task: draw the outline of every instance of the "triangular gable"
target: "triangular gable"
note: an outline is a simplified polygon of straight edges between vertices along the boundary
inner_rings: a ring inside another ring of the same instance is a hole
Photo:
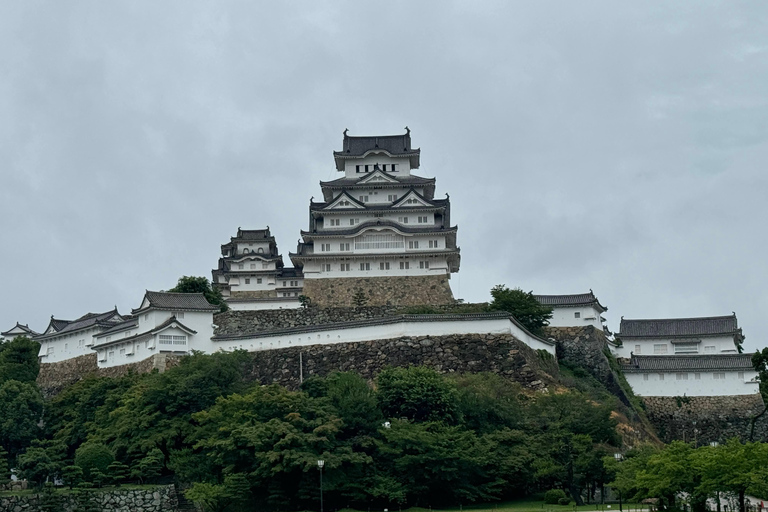
[[[352,208],[357,209],[364,209],[365,207],[363,204],[353,198],[346,192],[343,192],[327,206],[323,210],[340,209],[348,209]]]
[[[415,191],[416,190],[411,189],[399,199],[393,203],[392,207],[419,207],[426,206],[428,207],[433,206],[429,201]]]
[[[358,185],[362,184],[373,183],[400,183],[397,179],[388,175],[379,169],[378,169],[373,172],[362,178],[357,182]]]
[[[175,328],[179,329],[183,331],[189,335],[193,335],[198,332],[186,326],[179,321],[174,317],[172,317],[157,328],[151,331],[152,334],[158,334],[168,329]]]
[[[147,298],[146,294],[142,302],[142,303],[138,309],[140,310],[143,309],[150,307],[151,303],[148,297]]]

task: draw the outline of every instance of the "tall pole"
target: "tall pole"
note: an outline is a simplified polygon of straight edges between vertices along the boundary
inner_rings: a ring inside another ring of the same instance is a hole
[[[323,512],[323,483],[322,476],[323,472],[324,460],[318,460],[317,463],[320,473],[320,512]]]

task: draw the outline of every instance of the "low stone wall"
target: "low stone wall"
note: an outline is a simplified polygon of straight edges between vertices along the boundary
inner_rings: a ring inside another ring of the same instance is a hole
[[[97,353],[90,354],[55,363],[44,363],[40,365],[40,371],[38,375],[37,382],[44,397],[48,398],[57,394],[65,388],[90,375],[113,377],[120,377],[130,372],[141,373],[148,373],[155,369],[161,372],[179,363],[179,356],[162,353],[151,356],[135,363],[106,368],[98,368]]]
[[[247,373],[250,379],[265,384],[277,383],[293,389],[299,387],[301,367],[304,379],[314,376],[325,376],[335,371],[353,371],[368,379],[372,379],[386,366],[400,367],[414,365],[423,365],[444,373],[466,373],[493,372],[518,382],[532,390],[545,390],[559,373],[557,364],[552,356],[532,349],[508,334],[472,334],[465,335],[430,336],[416,338],[402,338],[330,345],[315,345],[307,347],[294,347],[252,353],[253,358]]]
[[[172,485],[149,490],[130,489],[132,490],[112,489],[103,491],[97,490],[88,493],[90,500],[94,507],[103,512],[164,512],[177,510],[178,504],[175,489]],[[0,512],[41,512],[46,509],[50,510],[51,504],[45,502],[45,498],[38,494],[33,495],[11,496],[0,496]],[[65,512],[74,512],[82,509],[82,505],[78,503],[77,497],[69,493],[65,494],[56,492],[52,495],[56,502],[54,510]]]
[[[455,301],[450,287],[448,275],[435,275],[431,276],[409,276],[375,277],[306,279],[304,283],[303,294],[311,299],[313,304],[320,307],[333,307],[354,306],[353,297],[357,291],[362,291],[367,300],[367,305],[384,305],[399,306],[451,304]]]
[[[452,304],[433,305],[421,307],[405,306],[324,307],[314,307],[294,309],[257,310],[247,311],[229,311],[214,315],[215,335],[219,336],[245,334],[298,327],[316,326],[360,320],[365,320],[406,314],[443,313],[475,313],[484,312],[486,304]]]
[[[743,440],[750,440],[752,418],[762,412],[765,408],[760,394],[738,396],[686,397],[642,397],[648,418],[654,426],[661,440],[668,443],[674,440],[694,441],[701,445],[716,441],[721,443],[732,437],[737,437]],[[768,442],[768,412],[755,422],[752,441]]]

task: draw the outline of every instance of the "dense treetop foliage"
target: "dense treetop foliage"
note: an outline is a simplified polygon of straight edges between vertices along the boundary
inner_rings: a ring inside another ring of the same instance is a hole
[[[510,313],[527,329],[532,333],[538,335],[542,334],[542,329],[547,326],[549,321],[552,317],[552,308],[543,305],[537,301],[532,292],[525,292],[519,288],[510,289],[503,285],[497,285],[491,289],[492,300],[489,304],[490,310],[497,310],[506,311]]]
[[[220,311],[223,312],[229,309],[220,291],[211,284],[208,279],[204,277],[182,276],[178,281],[176,286],[168,290],[168,292],[183,293],[203,293],[207,301],[211,304],[220,306]]]

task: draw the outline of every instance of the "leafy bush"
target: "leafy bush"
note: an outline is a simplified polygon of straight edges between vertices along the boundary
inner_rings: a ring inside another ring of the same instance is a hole
[[[571,500],[569,498],[565,497],[566,498],[561,498],[558,500],[558,504],[561,505],[566,506],[570,504],[571,502]]]
[[[559,504],[560,499],[564,499],[570,502],[566,495],[565,491],[561,489],[551,489],[544,494],[544,502],[547,504]]]
[[[106,474],[110,465],[114,460],[114,456],[107,446],[99,443],[87,442],[77,449],[75,457],[75,465],[80,467],[83,472],[84,480],[91,481],[92,477],[91,473],[95,470],[103,474]]]

